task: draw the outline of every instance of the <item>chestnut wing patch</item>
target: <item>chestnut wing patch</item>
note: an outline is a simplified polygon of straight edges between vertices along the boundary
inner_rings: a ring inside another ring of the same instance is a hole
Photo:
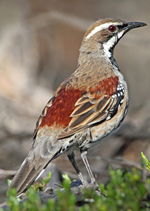
[[[70,117],[72,117],[70,122],[68,126],[58,135],[57,139],[62,139],[72,135],[75,133],[80,131],[84,129],[95,125],[96,124],[100,124],[104,121],[107,121],[111,119],[117,112],[123,102],[124,96],[124,88],[122,84],[117,83],[115,89],[113,86],[113,90],[110,96],[110,91],[104,93],[102,89],[102,92],[100,89],[95,91],[94,88],[92,92],[88,92],[81,96],[77,101],[75,105],[75,108]]]
[[[69,124],[69,123],[71,120],[72,119],[70,115],[71,115],[75,108],[75,104],[77,101],[81,96],[83,92],[82,90],[76,89],[70,88],[72,89],[67,89],[64,87],[65,88],[61,88],[58,92],[55,92],[55,94],[47,104],[43,110],[43,111],[38,120],[36,126],[36,128],[33,135],[34,139],[36,138],[39,128],[41,129],[46,126],[47,127],[52,127],[53,129],[58,128],[60,127],[65,129]]]
[[[60,135],[59,133],[58,139],[61,139],[74,134],[75,133],[81,131],[81,130],[95,125],[95,124],[99,124],[103,122],[104,120],[108,120],[111,119],[118,110],[119,101],[118,103],[117,98],[112,96],[108,99],[107,100],[107,96],[103,95],[99,99],[95,99],[88,97],[89,101],[88,103],[78,104],[78,102],[76,103],[76,107],[72,114],[71,115],[72,118],[67,128],[65,128],[63,132]],[[83,101],[83,98],[88,96],[84,96],[79,99],[79,100]]]
[[[96,99],[92,97],[88,97],[87,98],[88,94],[86,94],[80,98],[79,99],[76,103],[76,106],[74,110],[71,115],[72,118],[67,128],[60,134],[59,133],[58,139],[63,138],[64,138],[73,134],[76,132],[88,127],[98,122],[100,122],[105,119],[106,119],[108,106],[109,108],[111,104],[111,100],[106,98],[108,97],[102,94],[101,98],[97,99]]]
[[[62,87],[58,92],[56,92],[52,99],[48,102],[37,122],[36,128],[34,134],[34,140],[38,132],[38,129],[46,126],[51,127],[54,129],[61,127],[63,131],[58,135],[57,139],[62,139],[82,130],[83,129],[93,126],[95,124],[99,124],[106,120],[111,119],[118,110],[123,101],[124,95],[124,89],[123,85],[119,83],[118,77],[113,77],[107,78],[102,81],[94,85],[86,88],[88,90],[82,89],[66,89],[66,87]]]

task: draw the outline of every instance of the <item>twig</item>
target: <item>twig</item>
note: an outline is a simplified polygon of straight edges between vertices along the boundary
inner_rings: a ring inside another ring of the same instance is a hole
[[[49,25],[50,25],[50,21],[58,21],[67,24],[76,28],[83,31],[83,33],[92,22],[92,20],[88,20],[74,16],[70,14],[56,11],[49,11],[51,12],[46,12],[39,15],[31,19],[30,20],[31,28],[37,29],[45,27]]]
[[[100,161],[101,160],[105,162],[110,163],[118,164],[122,166],[136,167],[138,169],[142,170],[142,168],[140,164],[136,162],[125,160],[121,160],[117,159],[109,158],[98,156],[94,156],[94,160],[96,160]]]
[[[0,169],[0,180],[9,178],[10,176],[14,176],[16,172],[17,171],[10,170],[6,170]]]

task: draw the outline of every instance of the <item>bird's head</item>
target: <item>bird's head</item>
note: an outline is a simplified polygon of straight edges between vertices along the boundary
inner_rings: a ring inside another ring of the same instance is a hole
[[[137,22],[126,22],[118,19],[114,19],[110,18],[108,19],[102,19],[97,21],[91,25],[85,34],[83,38],[83,41],[80,50],[80,52],[85,52],[89,54],[92,53],[97,52],[98,49],[102,50],[105,55],[110,58],[112,56],[114,47],[123,36],[130,30],[134,28],[141,27],[146,25],[145,23]]]

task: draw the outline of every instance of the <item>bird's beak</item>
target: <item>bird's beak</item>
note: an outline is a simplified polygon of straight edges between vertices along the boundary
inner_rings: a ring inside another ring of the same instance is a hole
[[[147,24],[140,22],[128,22],[127,24],[123,29],[123,34],[125,34],[130,30],[134,28],[142,27],[147,25]]]
[[[126,23],[128,24],[125,28],[125,32],[127,30],[128,31],[134,28],[143,27],[141,26],[146,26],[147,24],[140,22],[130,22]]]
[[[119,39],[123,36],[130,30],[134,28],[143,27],[141,26],[146,26],[147,24],[140,22],[129,22],[126,24],[127,25],[123,27],[122,32],[121,30],[118,34],[118,39]]]

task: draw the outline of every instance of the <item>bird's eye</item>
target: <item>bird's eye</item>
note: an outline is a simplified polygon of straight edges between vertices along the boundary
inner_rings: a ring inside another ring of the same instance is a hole
[[[116,29],[117,28],[113,25],[111,25],[110,27],[109,25],[109,30],[110,32],[114,32]]]

